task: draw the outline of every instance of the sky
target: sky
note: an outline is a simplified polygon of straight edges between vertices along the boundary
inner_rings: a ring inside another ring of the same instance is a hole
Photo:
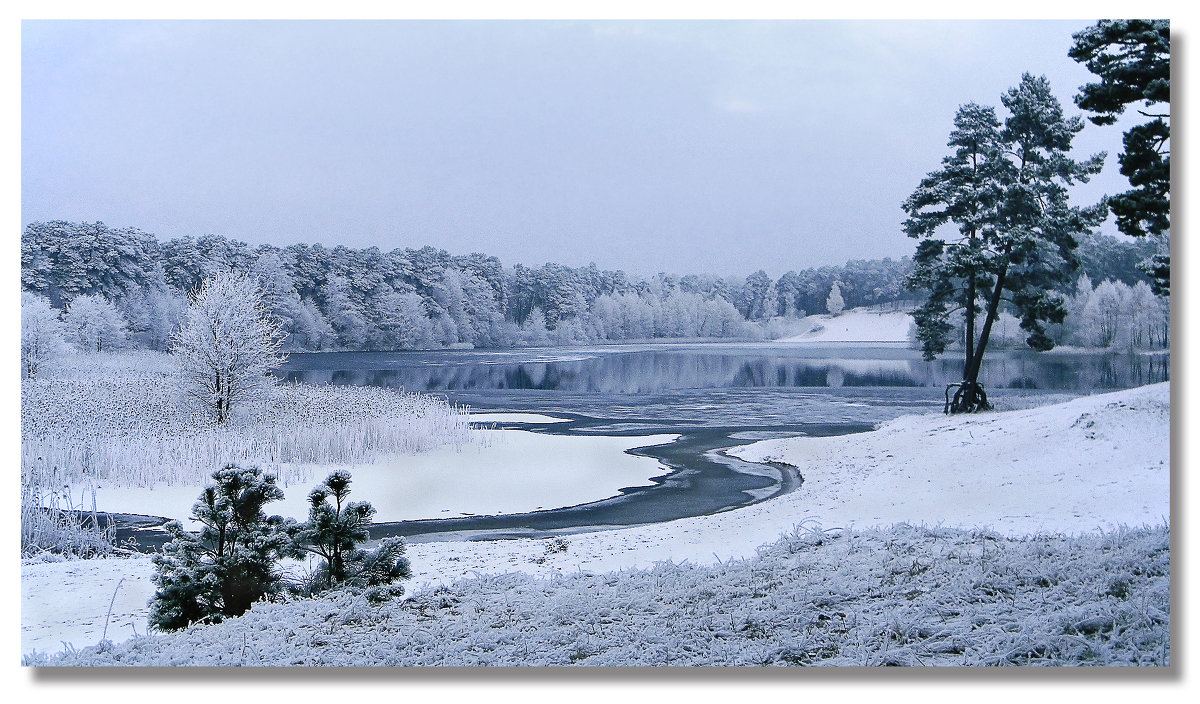
[[[477,251],[534,266],[550,261],[651,274],[782,272],[858,259],[910,255],[915,244],[901,232],[902,200],[940,163],[956,107],[971,100],[1000,107],[1000,95],[1027,71],[1046,76],[1070,115],[1078,86],[1095,78],[1066,56],[1073,34],[1093,21],[329,21],[51,21],[22,22],[22,221],[61,219],[141,228],[162,238],[218,233],[256,245],[303,242],[385,249],[431,245],[459,255]],[[1079,157],[1107,149],[1106,171],[1076,193],[1080,205],[1129,187],[1116,170],[1124,123],[1102,128],[1090,124],[1075,141]]]

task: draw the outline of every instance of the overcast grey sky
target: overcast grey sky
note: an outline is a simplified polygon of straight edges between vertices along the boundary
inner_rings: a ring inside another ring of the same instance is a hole
[[[901,233],[901,202],[943,155],[955,108],[968,100],[994,105],[1025,71],[1046,75],[1070,114],[1078,114],[1071,97],[1092,75],[1066,57],[1071,35],[1092,21],[968,22],[118,22],[24,22],[22,60],[23,220],[100,220],[169,237],[218,233],[256,244],[307,242],[388,248],[432,245],[459,254],[481,250],[507,263],[596,265],[649,275],[655,272],[745,274],[763,267],[769,274],[847,260],[911,254],[914,244]],[[1080,154],[1109,150],[1105,174],[1078,193],[1081,203],[1128,187],[1116,169],[1122,128],[1088,125],[1076,143]]]

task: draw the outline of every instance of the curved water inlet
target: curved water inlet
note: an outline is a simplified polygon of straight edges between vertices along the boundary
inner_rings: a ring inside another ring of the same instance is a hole
[[[628,453],[653,458],[667,467],[669,472],[650,478],[651,485],[624,488],[615,496],[579,505],[512,514],[469,516],[374,523],[369,530],[373,539],[401,536],[415,542],[538,538],[654,523],[717,513],[764,501],[797,489],[803,480],[796,468],[782,463],[752,463],[730,456],[725,451],[758,439],[799,435],[836,435],[867,430],[869,425],[811,424],[776,426],[687,427],[663,422],[613,422],[574,414],[555,413],[568,421],[549,423],[489,423],[486,427],[525,430],[548,434],[642,436],[666,433],[680,434],[673,442],[630,449]],[[169,539],[162,526],[166,519],[152,520],[146,516],[113,515],[118,542],[133,537],[141,550],[155,550]]]

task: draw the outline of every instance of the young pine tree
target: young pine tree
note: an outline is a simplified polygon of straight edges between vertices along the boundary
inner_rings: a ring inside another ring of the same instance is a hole
[[[172,521],[165,526],[173,538],[153,560],[156,570],[154,582],[158,587],[151,602],[150,625],[161,630],[177,630],[197,622],[218,622],[225,618],[244,614],[254,602],[280,591],[283,583],[275,568],[279,559],[294,552],[288,530],[291,525],[278,516],[268,517],[263,511],[263,505],[284,497],[273,476],[262,474],[258,468],[242,468],[230,465],[212,475],[216,483],[205,488],[192,510],[192,517],[203,525],[198,535],[185,532],[179,521]]]
[[[409,561],[404,557],[405,545],[401,538],[384,539],[375,550],[365,551],[358,547],[369,539],[368,526],[375,511],[370,502],[349,502],[351,476],[346,471],[335,471],[327,477],[324,484],[313,489],[309,495],[310,508],[308,522],[294,528],[293,535],[297,548],[322,558],[323,564],[304,591],[314,593],[345,586],[369,588],[368,598],[382,599],[403,594],[402,586],[388,586],[411,576]]]
[[[826,308],[829,314],[833,316],[839,316],[844,310],[845,306],[844,299],[841,293],[839,282],[835,281],[832,285],[829,295],[826,301]]]

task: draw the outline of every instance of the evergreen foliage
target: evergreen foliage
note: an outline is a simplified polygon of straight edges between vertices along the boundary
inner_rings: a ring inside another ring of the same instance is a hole
[[[410,565],[404,554],[407,547],[401,538],[384,539],[374,550],[366,551],[357,547],[369,540],[368,526],[375,511],[370,502],[349,502],[351,475],[344,471],[335,471],[328,476],[323,484],[313,489],[308,496],[310,505],[308,521],[294,529],[293,536],[297,549],[319,556],[323,562],[322,567],[306,583],[297,589],[303,593],[311,594],[341,587],[367,588],[369,598],[376,601],[403,594],[402,586],[392,584],[411,576]]]
[[[1089,118],[1097,125],[1113,125],[1130,104],[1141,103],[1145,110],[1136,110],[1151,120],[1126,130],[1123,140],[1124,148],[1119,158],[1122,174],[1127,177],[1133,189],[1110,197],[1108,202],[1120,231],[1130,236],[1170,235],[1170,24],[1168,20],[1104,20],[1073,35],[1074,42],[1068,55],[1084,65],[1101,80],[1082,86],[1075,100],[1080,107],[1095,114]],[[1146,260],[1144,269],[1160,295],[1169,296],[1170,251],[1161,251]]]
[[[278,560],[294,551],[285,521],[277,516],[268,517],[263,510],[263,505],[284,497],[274,478],[253,467],[245,469],[230,465],[212,474],[215,483],[205,488],[192,510],[192,517],[203,525],[198,535],[186,532],[177,520],[165,525],[173,538],[153,560],[156,568],[154,579],[157,589],[151,604],[150,624],[161,630],[177,630],[198,622],[220,622],[223,618],[243,615],[255,601],[280,591],[281,583],[277,568]]]
[[[156,592],[151,602],[150,624],[159,630],[177,630],[195,623],[213,623],[243,614],[256,602],[289,589],[294,593],[309,596],[330,590],[346,588],[365,589],[368,600],[376,603],[403,594],[403,587],[394,583],[412,576],[402,538],[385,539],[371,551],[358,547],[369,539],[367,528],[375,511],[369,502],[348,502],[351,478],[348,472],[336,471],[310,493],[309,521],[303,523],[264,514],[263,506],[284,496],[274,477],[254,467],[243,469],[232,464],[212,474],[215,483],[205,488],[192,510],[192,517],[203,526],[198,534],[188,533],[177,520],[165,525],[172,539],[154,559]],[[302,558],[306,553],[322,557],[323,565],[308,581],[287,586],[277,566],[282,558]]]

